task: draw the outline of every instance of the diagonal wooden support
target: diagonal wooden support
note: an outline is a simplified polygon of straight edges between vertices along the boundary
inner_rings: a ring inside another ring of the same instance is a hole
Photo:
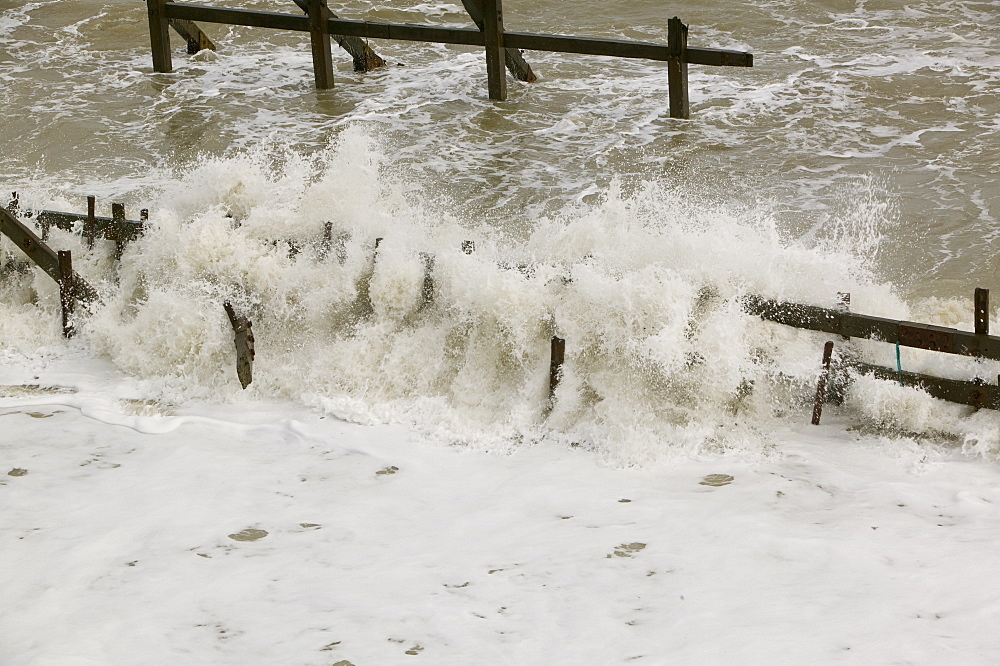
[[[354,64],[354,70],[366,72],[385,65],[385,61],[360,37],[331,34],[331,38],[343,49],[352,56]],[[307,14],[309,12],[307,0],[293,0],[300,9]],[[330,11],[329,18],[338,18],[336,14]]]
[[[535,82],[537,78],[530,66],[525,60],[520,50],[513,48],[504,48],[505,65],[508,71],[518,80],[526,82]],[[480,30],[484,29],[484,11],[483,0],[462,0],[465,9]]]
[[[0,231],[14,242],[32,261],[55,281],[61,284],[62,273],[57,253],[46,244],[28,227],[7,210],[0,208]],[[73,273],[73,289],[76,297],[83,301],[90,302],[98,299],[98,294],[81,276]]]
[[[197,53],[202,50],[210,50],[215,51],[216,47],[209,37],[192,21],[181,19],[171,19],[168,19],[169,26],[175,30],[186,42],[187,46],[187,53],[192,55]]]

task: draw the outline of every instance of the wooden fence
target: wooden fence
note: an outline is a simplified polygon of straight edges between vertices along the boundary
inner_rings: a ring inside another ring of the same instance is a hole
[[[854,313],[845,308],[835,309],[764,299],[752,296],[744,300],[745,311],[764,319],[797,328],[834,334],[847,339],[855,337],[880,341],[904,347],[1000,361],[1000,337],[989,334],[989,293],[988,289],[976,288],[973,299],[974,331],[970,332],[952,328]],[[898,382],[903,385],[922,389],[935,398],[980,408],[1000,409],[1000,376],[995,384],[979,381],[952,380],[903,370],[898,364],[896,369],[869,364],[845,356],[840,363],[840,370],[852,369],[859,373]],[[827,397],[827,376],[831,371],[830,353],[834,343],[828,342],[824,352],[823,369],[817,391],[813,422],[818,425],[823,404]]]
[[[677,16],[668,20],[668,44],[506,31],[503,26],[502,0],[462,0],[478,29],[373,22],[342,19],[332,15],[325,0],[294,0],[307,12],[305,16],[283,13],[216,7],[159,0],[147,0],[153,67],[156,72],[172,72],[169,32],[170,21],[214,23],[306,32],[310,33],[315,84],[320,89],[333,87],[331,36],[346,48],[347,39],[383,39],[477,46],[485,48],[489,96],[492,100],[505,100],[507,95],[505,66],[522,80],[534,80],[534,75],[521,56],[520,49],[653,60],[667,62],[670,117],[689,118],[687,64],[748,67],[754,66],[752,53],[729,50],[692,47],[687,46],[688,29]],[[357,68],[360,57],[352,50]]]

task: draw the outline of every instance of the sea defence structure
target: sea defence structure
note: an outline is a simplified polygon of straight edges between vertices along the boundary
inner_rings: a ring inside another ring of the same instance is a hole
[[[236,25],[310,33],[315,86],[319,89],[330,89],[334,84],[331,44],[333,40],[353,55],[356,69],[365,71],[384,63],[362,39],[383,39],[477,46],[485,48],[489,99],[503,101],[507,96],[505,68],[521,81],[533,81],[536,77],[520,51],[531,50],[653,60],[667,63],[670,117],[686,119],[690,115],[687,64],[719,66],[753,67],[752,53],[730,50],[687,46],[688,27],[675,17],[668,20],[668,45],[646,42],[504,31],[501,0],[462,0],[477,28],[453,28],[423,25],[397,24],[342,19],[331,13],[325,0],[293,0],[307,15],[215,7],[162,0],[147,0],[153,67],[156,72],[171,72],[172,68],[169,27],[173,26],[185,37],[189,51],[202,42],[201,31],[194,22]]]

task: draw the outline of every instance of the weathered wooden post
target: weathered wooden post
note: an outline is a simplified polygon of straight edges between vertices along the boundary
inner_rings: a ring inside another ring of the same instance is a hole
[[[112,216],[111,235],[116,244],[115,255],[115,260],[120,260],[122,256],[126,240],[125,221],[125,213],[124,204],[120,203],[112,203]]]
[[[58,262],[59,278],[58,282],[62,315],[63,336],[67,338],[71,337],[75,334],[74,321],[75,302],[76,298],[75,293],[71,251],[58,251]]]
[[[829,374],[834,344],[832,341],[827,341],[824,347],[822,366],[823,366],[818,380],[811,423],[814,425],[819,425],[826,396],[826,387]]]
[[[11,193],[11,197],[6,207],[9,212],[15,215],[19,212],[19,196],[16,191]]]
[[[334,81],[332,58],[332,49],[329,28],[330,11],[327,5],[327,0],[308,0],[308,15],[310,32],[315,85],[317,89],[328,89],[333,87]]]
[[[94,244],[94,240],[96,233],[96,196],[87,196],[87,205],[88,209],[86,221],[84,221],[83,234],[87,242],[88,249],[92,249]]]
[[[989,335],[989,290],[982,288],[976,288],[974,294],[974,313],[975,333],[978,335]]]
[[[688,28],[677,16],[668,20],[668,48],[672,57],[668,62],[668,80],[669,112],[671,118],[689,119],[690,115],[688,89],[687,46],[687,38]]]
[[[472,255],[475,251],[475,242],[471,240],[464,240],[462,243],[461,248],[464,253],[468,255]]]
[[[507,96],[504,45],[502,7],[502,0],[484,0],[483,4],[484,12],[483,19],[489,94],[490,100],[503,101]]]
[[[224,307],[235,335],[234,342],[237,354],[236,364],[238,377],[244,390],[252,381],[253,360],[255,356],[254,339],[251,321],[245,317],[237,316],[230,302],[225,300]]]
[[[330,35],[338,44],[342,48],[352,56],[354,65],[354,70],[366,72],[385,65],[385,61],[361,38],[354,36],[346,36],[335,34]],[[293,0],[302,11],[308,14],[309,10],[308,0]],[[337,15],[331,11],[328,17],[336,19]]]
[[[150,33],[153,68],[156,72],[168,73],[172,71],[172,65],[169,34],[169,24],[166,14],[166,0],[147,0],[147,8]]]
[[[565,348],[565,340],[557,336],[552,336],[550,346],[550,361],[549,384],[548,400],[545,411],[548,412],[554,407],[555,392],[562,376],[562,367],[564,362]]]
[[[424,277],[421,292],[421,308],[431,304],[433,300],[435,288],[433,274],[435,262],[435,256],[429,253],[423,252],[420,255],[424,268]]]

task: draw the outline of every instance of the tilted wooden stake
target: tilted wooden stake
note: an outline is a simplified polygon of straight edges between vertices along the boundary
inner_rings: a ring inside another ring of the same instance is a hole
[[[246,318],[237,316],[230,302],[226,300],[224,307],[235,334],[234,342],[237,354],[236,364],[238,377],[244,390],[252,381],[253,362],[255,356],[254,339],[251,322]]]
[[[823,359],[822,364],[823,366],[818,380],[813,412],[811,421],[812,425],[819,425],[826,396],[826,388],[829,375],[833,349],[835,344],[831,341],[827,341],[824,347]]]

